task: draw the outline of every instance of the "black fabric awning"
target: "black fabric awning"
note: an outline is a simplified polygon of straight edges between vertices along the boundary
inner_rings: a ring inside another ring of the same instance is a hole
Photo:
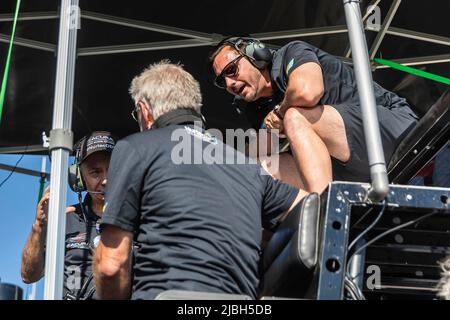
[[[245,0],[224,2],[203,0],[178,2],[162,1],[138,1],[116,2],[100,0],[92,1],[80,0],[82,18],[78,38],[79,55],[76,64],[73,127],[76,140],[90,130],[109,130],[121,137],[137,131],[138,127],[129,114],[132,109],[132,102],[128,94],[128,87],[132,78],[148,64],[165,58],[182,63],[200,82],[204,99],[204,114],[207,119],[207,126],[222,129],[248,126],[246,122],[231,107],[231,97],[212,85],[207,59],[212,43],[227,35],[255,35],[270,44],[278,46],[295,39],[307,41],[337,56],[345,56],[348,45],[342,1],[316,0]],[[20,16],[25,19],[18,22],[6,100],[0,130],[0,148],[41,144],[41,132],[50,132],[52,120],[56,57],[55,53],[58,34],[58,0],[22,0]],[[450,24],[447,16],[450,4],[440,1],[402,1],[376,55],[391,60],[439,56],[442,60],[446,54],[450,60]],[[374,72],[374,79],[387,88],[398,91],[421,110],[429,106],[447,86],[387,69],[380,69]],[[0,70],[3,71],[7,52],[7,37],[11,32],[12,21],[8,20],[14,11],[16,0],[2,0],[0,7]],[[416,66],[450,78],[450,61]],[[425,34],[434,35],[433,41],[445,44],[440,44],[396,36],[406,30],[409,37],[423,38]],[[384,20],[395,0],[382,0],[379,4]],[[378,33],[366,31],[370,48]],[[176,48],[154,50],[150,48],[180,46]],[[369,2],[362,1],[363,12]],[[125,53],[116,53],[127,49],[136,51]]]

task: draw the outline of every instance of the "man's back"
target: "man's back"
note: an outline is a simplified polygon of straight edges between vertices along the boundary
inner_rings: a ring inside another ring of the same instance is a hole
[[[115,225],[125,230],[135,232],[137,247],[135,257],[133,299],[153,299],[160,291],[171,289],[218,292],[241,293],[256,297],[258,284],[258,269],[260,254],[261,228],[261,213],[264,212],[263,222],[267,228],[281,214],[289,208],[297,194],[298,190],[274,181],[263,173],[257,164],[249,164],[247,159],[230,147],[190,126],[172,126],[133,135],[119,142],[111,162],[109,184],[107,192],[107,208],[103,218],[104,223]],[[208,164],[221,159],[223,164]]]
[[[334,105],[337,104],[345,104],[349,106],[359,105],[359,99],[356,78],[353,69],[338,58],[312,45],[302,41],[292,41],[275,52],[273,59],[273,66],[271,71],[271,75],[277,85],[275,90],[285,91],[287,82],[287,76],[299,65],[309,62],[315,62],[320,64],[324,80],[324,85],[325,89],[324,94],[320,101],[320,104]],[[406,100],[393,93],[374,82],[374,87],[376,102],[379,105],[390,108],[407,106]]]

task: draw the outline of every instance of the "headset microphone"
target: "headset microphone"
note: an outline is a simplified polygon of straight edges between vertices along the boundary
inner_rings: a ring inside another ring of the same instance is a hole
[[[102,192],[88,190],[84,190],[87,192],[93,194],[103,194],[103,195],[106,193]]]

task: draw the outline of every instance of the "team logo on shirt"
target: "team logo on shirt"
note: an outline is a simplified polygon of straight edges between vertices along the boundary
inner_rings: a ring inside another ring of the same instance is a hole
[[[185,129],[187,133],[206,142],[216,145],[218,144],[217,138],[209,133],[210,132],[202,132],[198,130],[190,128],[191,127],[185,126]]]
[[[87,241],[87,234],[85,233],[79,233],[78,235],[66,239],[66,248],[69,249],[90,249],[89,244]]]
[[[287,76],[294,63],[294,59],[291,59],[287,65],[286,68],[286,74]]]
[[[98,246],[100,242],[101,238],[100,234],[99,236],[98,234],[93,240],[91,249],[95,250]]]

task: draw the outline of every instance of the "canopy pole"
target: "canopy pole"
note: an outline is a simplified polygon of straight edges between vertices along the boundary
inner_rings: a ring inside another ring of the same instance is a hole
[[[380,201],[386,196],[389,191],[387,172],[386,167],[377,116],[374,90],[367,45],[363,27],[360,8],[358,0],[344,0],[344,6],[349,34],[350,43],[353,54],[354,69],[357,83],[360,102],[362,109],[362,115],[369,162],[370,172],[372,184],[368,194],[369,199],[375,201]]]
[[[16,27],[18,19],[18,16],[21,0],[17,0],[13,23],[12,33],[10,38],[8,51],[5,66],[2,83],[1,85],[0,92],[0,123],[2,118],[3,108],[6,96],[6,91],[9,73],[10,68],[10,64],[12,53],[13,46]]]
[[[44,299],[49,300],[59,300],[63,298],[63,284],[65,241],[66,217],[65,211],[67,192],[68,156],[73,144],[73,135],[71,131],[73,91],[75,70],[77,26],[79,13],[78,0],[61,0],[61,7],[56,76],[53,121],[50,142],[51,157],[52,161],[51,166],[50,196],[46,248]]]

